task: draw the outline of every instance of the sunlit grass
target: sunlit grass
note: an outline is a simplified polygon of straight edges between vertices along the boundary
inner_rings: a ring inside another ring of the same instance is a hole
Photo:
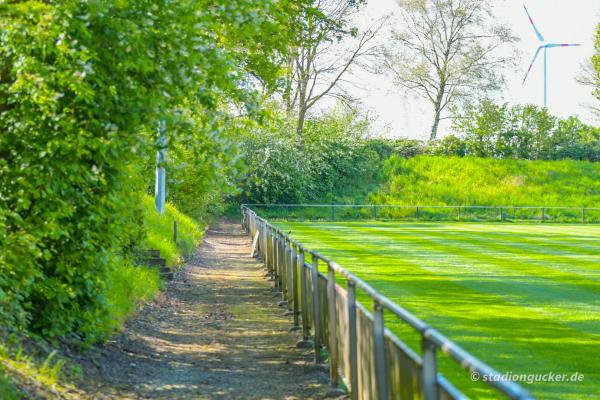
[[[103,326],[107,335],[119,329],[124,323],[136,310],[138,304],[152,300],[160,290],[161,282],[158,269],[144,266],[134,266],[127,262],[120,267],[110,272],[106,297],[109,312],[106,316]]]
[[[22,346],[18,345],[15,350],[11,351],[4,343],[0,343],[0,399],[5,400],[14,400],[28,398],[28,394],[33,392],[42,393],[53,393],[62,396],[72,388],[70,385],[59,382],[65,365],[65,360],[59,357],[56,351],[53,351],[48,355],[41,359],[30,354],[25,354]],[[25,393],[19,388],[27,388]]]
[[[600,359],[597,354],[600,337],[600,226],[514,224],[370,223],[284,223],[278,224],[310,248],[323,253],[364,279],[377,289],[444,333],[472,353],[500,371],[526,374],[551,372],[570,375],[576,372],[584,375],[584,382],[539,382],[532,385],[525,384],[538,398],[569,399],[591,399],[600,397]],[[462,389],[475,397],[489,396],[478,384],[474,390],[466,373],[457,373],[450,362],[443,360],[441,370]],[[418,336],[388,315],[387,324],[418,351]],[[368,308],[371,304],[364,296],[360,298]]]
[[[189,256],[202,238],[203,230],[203,226],[199,223],[178,210],[172,205],[167,203],[165,209],[165,213],[162,215],[156,212],[153,197],[146,195],[144,198],[144,207],[145,211],[144,222],[147,230],[145,244],[148,249],[153,249],[160,250],[161,257],[167,260],[167,266],[174,267],[181,265],[184,257]],[[177,244],[173,240],[173,230],[174,220],[177,220],[178,231],[177,234]]]

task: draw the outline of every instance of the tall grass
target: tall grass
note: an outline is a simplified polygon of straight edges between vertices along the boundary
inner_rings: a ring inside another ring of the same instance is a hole
[[[578,161],[537,161],[498,159],[420,156],[410,159],[393,156],[386,163],[384,172],[387,182],[385,188],[371,196],[372,201],[382,204],[417,205],[478,205],[501,206],[555,206],[596,207],[600,206],[600,163],[594,163]]]
[[[204,227],[199,223],[181,212],[171,204],[167,203],[164,214],[162,215],[155,211],[154,200],[151,196],[145,195],[143,200],[145,212],[144,219],[146,230],[146,239],[144,244],[147,249],[153,249],[160,250],[161,257],[167,260],[167,265],[171,267],[175,267],[182,264],[184,258],[189,257],[202,238]],[[177,234],[177,244],[173,240],[173,226],[174,220],[177,220],[178,233]]]
[[[30,398],[31,387],[36,387],[33,391],[37,396],[44,392],[51,393],[62,399],[68,388],[60,384],[60,379],[63,374],[63,368],[65,364],[65,360],[57,356],[58,352],[55,350],[46,356],[41,358],[39,354],[26,354],[22,345],[18,345],[16,350],[10,350],[4,343],[0,343],[0,399],[5,400],[13,400]],[[25,391],[20,389],[25,387]]]
[[[134,266],[128,260],[121,267],[110,272],[108,280],[108,288],[106,294],[106,300],[109,306],[109,313],[105,316],[105,320],[102,325],[108,335],[119,329],[124,323],[136,310],[136,306],[142,302],[149,301],[154,298],[160,289],[161,283],[159,272],[156,268],[141,266]]]

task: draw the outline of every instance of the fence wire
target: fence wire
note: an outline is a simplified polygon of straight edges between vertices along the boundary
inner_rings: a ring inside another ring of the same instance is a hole
[[[270,220],[305,221],[359,221],[363,220],[380,221],[443,221],[488,222],[577,223],[585,224],[600,223],[600,208],[588,207],[489,206],[439,206],[417,205],[413,206],[399,205],[353,205],[335,204],[331,205],[317,204],[246,204],[262,216]]]

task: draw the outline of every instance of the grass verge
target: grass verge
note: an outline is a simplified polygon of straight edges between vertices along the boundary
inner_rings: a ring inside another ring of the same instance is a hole
[[[151,196],[145,195],[143,200],[145,213],[144,218],[146,230],[146,239],[144,245],[147,249],[153,249],[160,250],[161,257],[167,260],[168,267],[176,267],[181,265],[185,258],[189,257],[202,238],[204,227],[199,223],[181,212],[171,204],[167,203],[165,209],[163,216],[155,211],[154,200]],[[175,219],[177,222],[177,243],[173,242],[174,223]]]

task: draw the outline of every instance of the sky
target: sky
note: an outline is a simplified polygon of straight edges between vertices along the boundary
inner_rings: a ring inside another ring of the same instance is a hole
[[[547,42],[580,43],[580,47],[557,48],[548,50],[548,108],[552,114],[562,117],[576,115],[588,123],[600,125],[599,121],[588,107],[598,103],[591,93],[591,89],[576,82],[575,77],[581,72],[581,64],[594,54],[594,37],[596,25],[600,20],[600,0],[526,0],[525,3],[535,23]],[[362,105],[373,118],[373,133],[390,137],[408,137],[420,139],[428,139],[433,113],[428,103],[414,97],[400,94],[390,76],[376,75],[362,71],[354,74],[346,79],[357,82],[357,86],[349,86],[351,94],[360,99]],[[530,103],[543,106],[543,58],[541,52],[526,82],[522,84],[523,76],[539,43],[525,13],[522,0],[494,0],[496,17],[511,28],[514,35],[520,39],[515,45],[521,54],[516,69],[506,71],[507,86],[496,99],[514,104]],[[361,19],[370,20],[397,11],[399,7],[395,0],[370,0],[362,11]],[[449,121],[440,127],[441,136],[450,132]],[[390,30],[389,28],[380,39],[385,40]]]

